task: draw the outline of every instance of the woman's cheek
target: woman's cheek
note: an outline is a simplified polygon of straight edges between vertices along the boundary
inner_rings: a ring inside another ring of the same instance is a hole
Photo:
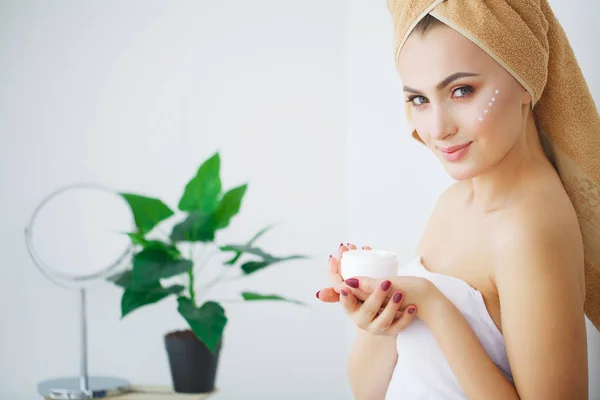
[[[490,119],[490,116],[495,115],[495,112],[498,108],[498,104],[496,101],[500,95],[500,89],[495,89],[492,94],[489,98],[484,98],[484,104],[481,105],[482,111],[478,117],[476,121],[482,123]]]
[[[500,89],[487,90],[484,94],[479,96],[478,100],[470,107],[466,110],[462,118],[465,127],[475,133],[481,133],[489,130],[489,128],[493,125],[498,114],[499,99],[501,94]]]

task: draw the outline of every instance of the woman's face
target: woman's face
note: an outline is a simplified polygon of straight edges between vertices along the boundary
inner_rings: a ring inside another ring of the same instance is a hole
[[[407,40],[399,56],[398,63],[399,74],[404,87],[405,100],[409,103],[409,115],[419,136],[441,161],[449,175],[456,180],[469,179],[482,173],[500,162],[525,133],[524,116],[531,98],[527,92],[507,71],[476,45],[448,26],[434,27],[424,35],[414,34]],[[462,150],[453,150],[466,145]]]

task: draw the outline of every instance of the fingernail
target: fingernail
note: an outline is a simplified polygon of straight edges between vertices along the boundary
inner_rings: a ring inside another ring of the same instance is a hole
[[[333,255],[329,255],[329,260],[331,260],[332,256]]]
[[[415,313],[416,309],[414,307],[410,307],[408,310],[408,313],[412,315],[413,314]]]
[[[361,246],[361,247],[364,251],[365,247],[365,246]]]
[[[319,298],[319,296],[320,290],[316,292],[316,297]]]
[[[385,291],[387,291],[391,286],[391,282],[388,280],[386,280],[381,283],[381,289]]]
[[[339,247],[341,248],[343,246],[343,242],[342,244],[341,242]]]
[[[343,289],[341,289],[340,292],[342,296],[346,296],[349,294]]]
[[[345,283],[349,286],[353,288],[357,288],[359,287],[359,283],[358,279],[354,278],[350,278],[346,280],[345,279]]]
[[[403,296],[402,293],[398,292],[394,294],[393,298],[393,302],[396,303],[400,303],[401,300]]]
[[[348,241],[347,246],[348,247],[350,247],[350,243]]]

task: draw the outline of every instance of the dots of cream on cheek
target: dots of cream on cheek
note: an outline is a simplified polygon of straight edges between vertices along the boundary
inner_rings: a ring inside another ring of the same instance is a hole
[[[494,97],[493,95],[488,103],[488,106],[485,110],[484,108],[483,114],[479,117],[479,121],[482,122],[485,118],[485,117],[493,106],[495,101],[496,101],[496,97],[499,93],[499,89],[495,90]]]

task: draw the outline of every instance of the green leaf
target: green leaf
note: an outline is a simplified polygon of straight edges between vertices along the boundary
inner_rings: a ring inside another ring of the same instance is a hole
[[[247,275],[255,272],[267,267],[272,264],[272,263],[264,261],[251,261],[244,263],[241,267],[242,271]]]
[[[186,186],[178,207],[182,211],[201,211],[208,214],[212,213],[217,209],[219,197],[221,191],[220,168],[220,154],[217,152],[200,166],[195,177],[190,180]]]
[[[131,270],[126,270],[126,271],[118,273],[107,278],[108,280],[112,282],[116,285],[121,287],[126,288],[131,284],[132,277]]]
[[[198,242],[196,241],[205,242],[210,242],[214,241],[216,228],[215,227],[215,223],[214,214],[210,215],[200,212],[192,212],[184,221],[174,226],[171,234],[170,239],[177,242],[179,241]]]
[[[134,216],[134,219],[137,227],[140,232],[145,233],[150,232],[157,224],[173,215],[175,213],[160,200],[153,198],[127,193],[119,193],[127,201]]]
[[[246,253],[255,255],[269,261],[277,259],[276,258],[257,247],[248,246],[244,245],[224,245],[220,247],[221,251],[227,252],[229,251],[233,251],[237,253]]]
[[[143,306],[155,303],[167,297],[172,294],[177,294],[186,289],[180,285],[175,285],[165,288],[161,286],[157,281],[151,285],[140,288],[127,288],[123,294],[121,301],[121,319],[133,311]]]
[[[227,324],[227,318],[224,310],[218,303],[210,301],[206,302],[198,309],[189,298],[182,296],[178,298],[178,311],[187,322],[192,330],[199,340],[206,344],[209,350],[214,353],[223,333],[225,325]]]
[[[307,258],[303,256],[291,256],[289,257],[277,258],[273,258],[268,260],[258,261],[249,261],[242,264],[241,268],[243,272],[247,275],[258,271],[274,264],[281,263],[281,262],[296,259]]]
[[[249,247],[253,245],[255,241],[268,231],[273,228],[273,225],[271,225],[266,227],[261,230],[253,237],[251,239],[247,244]]]
[[[220,201],[216,213],[216,229],[222,229],[228,226],[232,217],[239,213],[242,200],[247,189],[247,184],[245,184],[230,190],[226,193],[224,195]]]
[[[133,245],[139,245],[145,248],[149,241],[146,239],[144,233],[134,232],[132,233],[127,233]]]
[[[284,257],[276,257],[263,251],[259,248],[245,245],[227,245],[219,247],[224,252],[231,251],[241,254],[248,253],[259,257],[263,259],[259,261],[250,261],[245,263],[240,267],[245,274],[250,274],[276,263],[297,259],[303,259],[308,257],[301,255],[295,255]]]
[[[247,243],[246,247],[251,247],[257,239],[269,230],[273,228],[273,226],[267,226],[261,230]],[[225,263],[227,265],[232,265],[236,263],[241,256],[243,254],[237,250],[236,253],[234,257],[230,260]]]
[[[242,296],[245,301],[261,301],[265,300],[272,301],[283,301],[293,303],[300,305],[306,305],[298,300],[289,299],[276,295],[262,295],[257,293],[247,292],[242,292]]]
[[[174,245],[157,240],[149,240],[145,238],[143,234],[139,233],[126,233],[130,238],[132,243],[140,246],[146,249],[152,248],[165,250],[175,257],[180,256],[181,254],[178,248]]]
[[[265,261],[273,262],[277,262],[295,259],[302,259],[307,257],[303,255],[295,255],[284,257],[277,257],[267,253],[257,247],[248,246],[244,245],[225,245],[220,247],[221,250],[226,252],[231,251],[238,253],[245,253],[255,255],[262,258]]]
[[[158,281],[162,279],[171,277],[185,272],[189,272],[192,268],[193,264],[190,260],[177,258],[167,251],[159,248],[148,248],[138,253],[134,256],[131,286],[137,288],[143,287]]]

